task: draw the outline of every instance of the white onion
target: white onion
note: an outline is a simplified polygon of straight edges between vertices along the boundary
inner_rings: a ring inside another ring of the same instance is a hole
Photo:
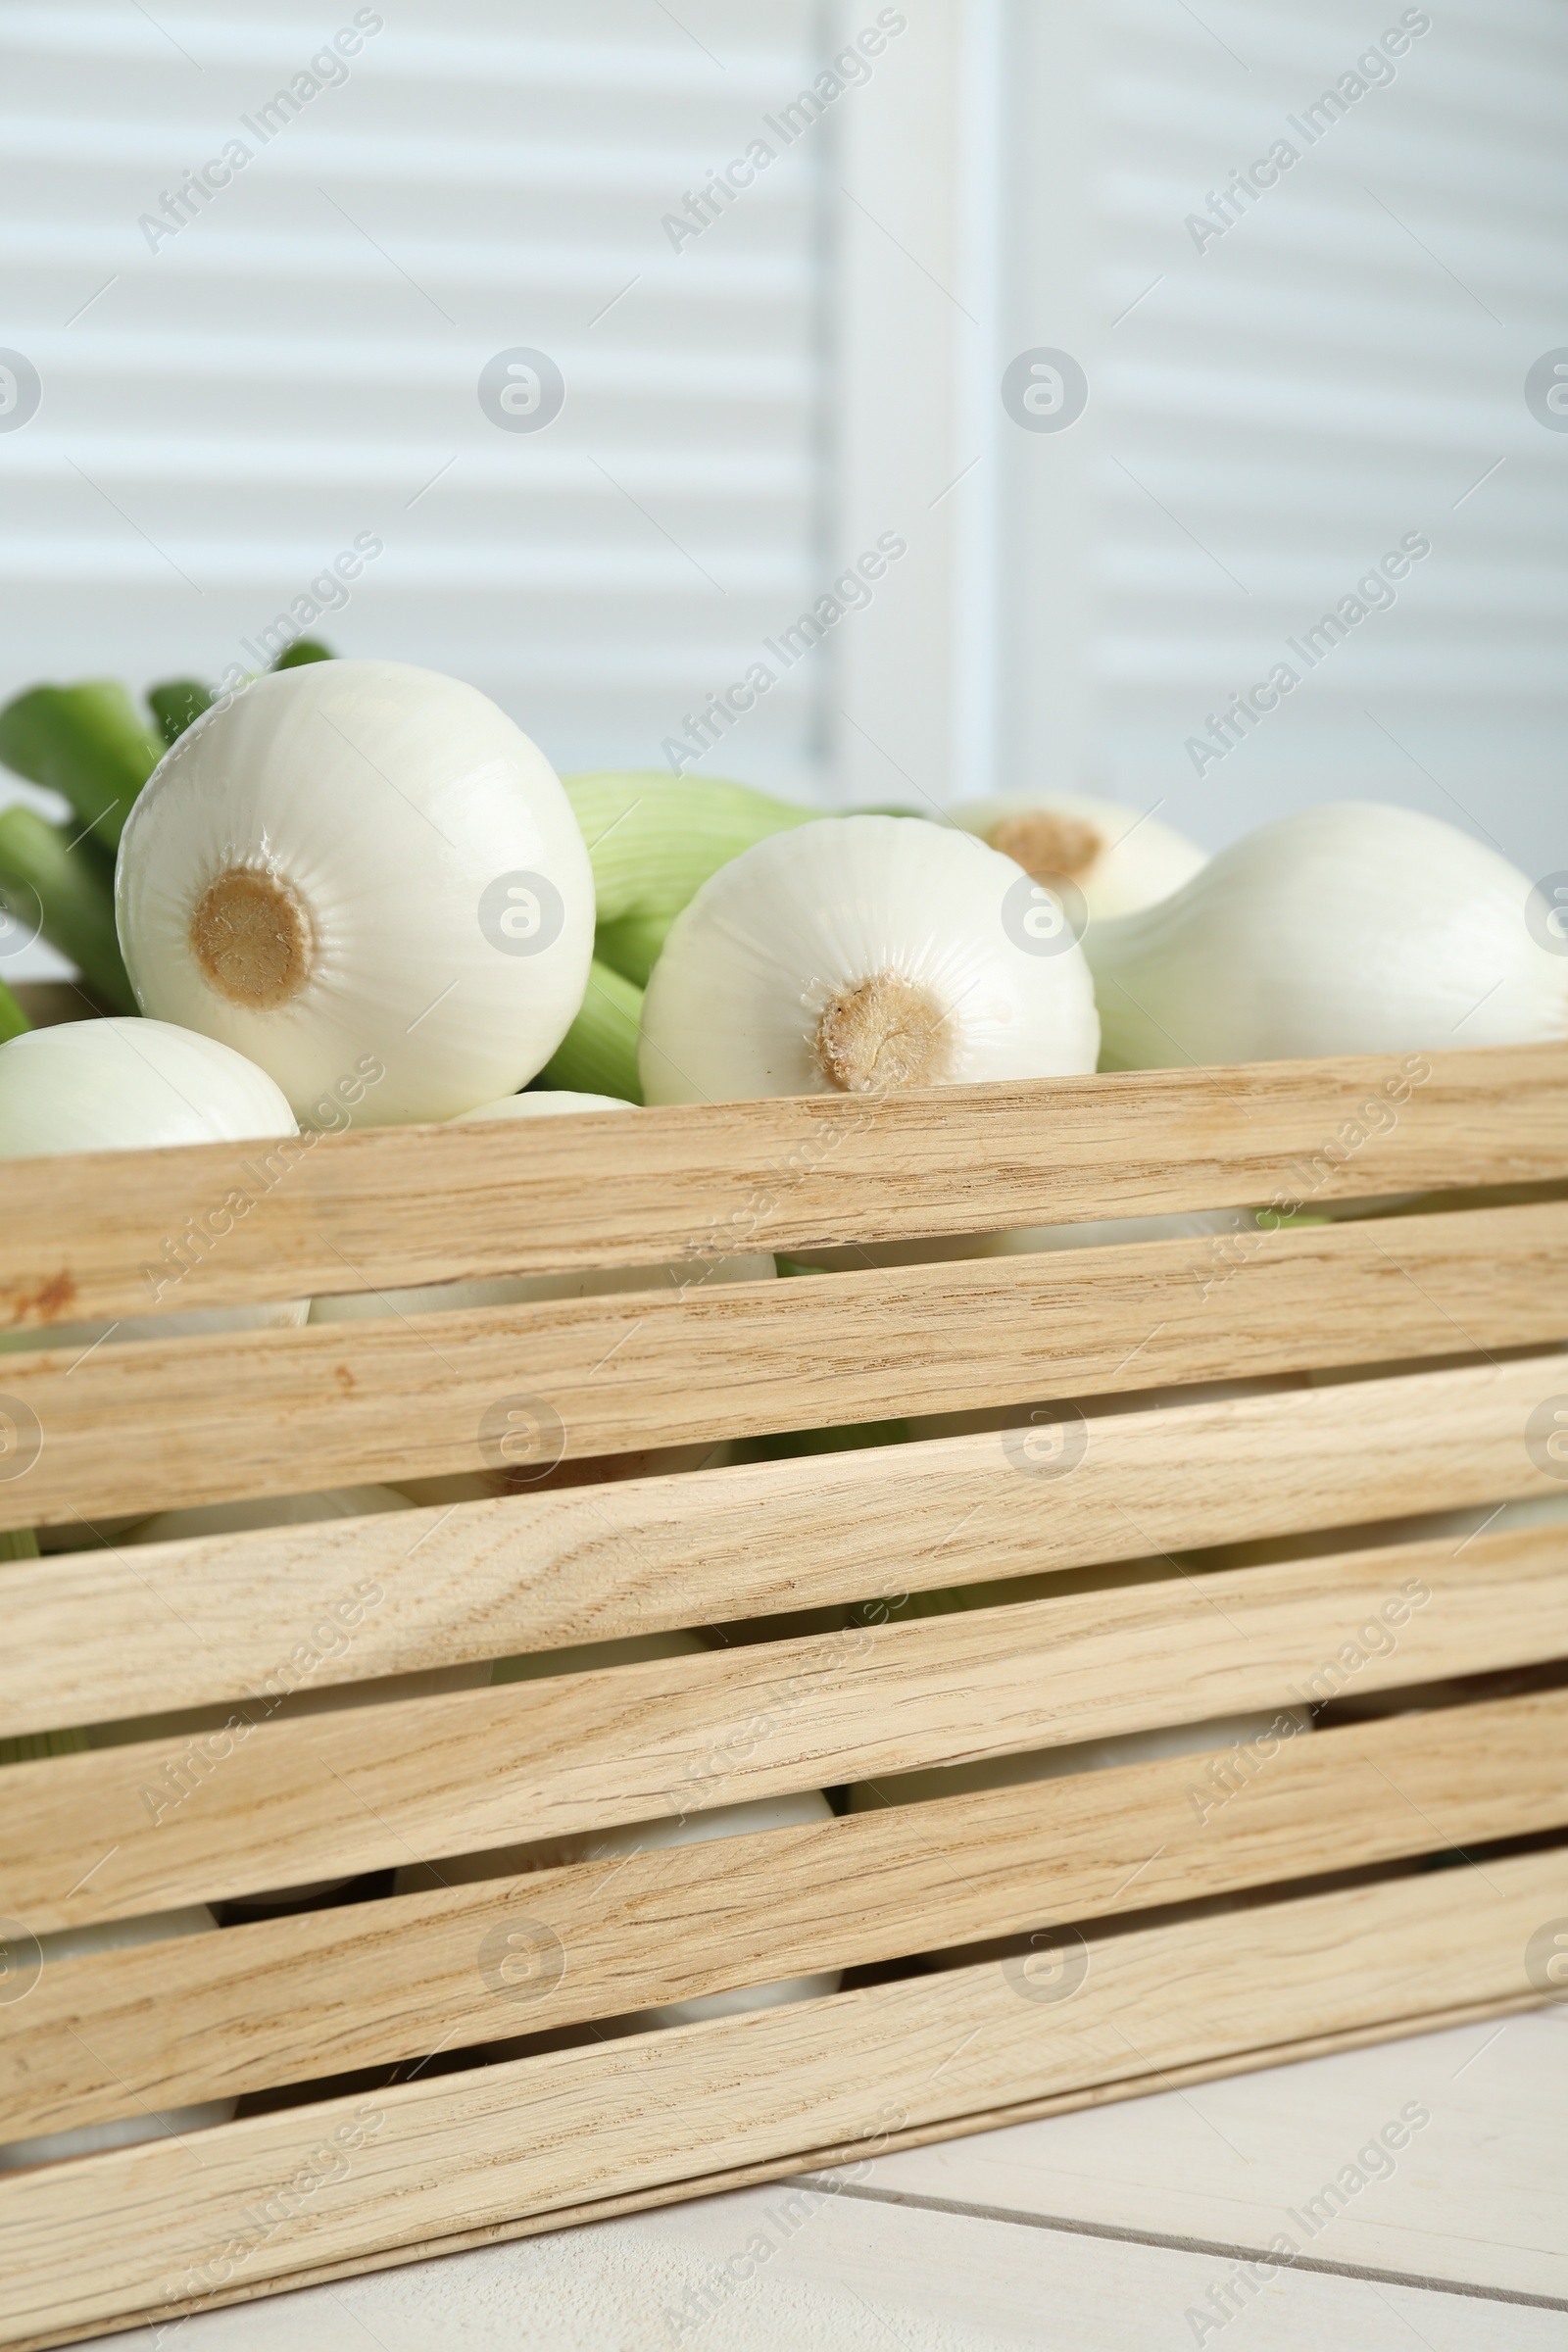
[[[958,804],[949,811],[952,822],[979,836],[1039,879],[1063,879],[1081,894],[1091,918],[1106,918],[1138,910],[1182,887],[1206,861],[1206,854],[1171,827],[1112,801],[1082,794],[1014,792]]]
[[[133,2115],[0,2144],[0,2173],[204,2129],[230,2120],[236,2103],[232,2097],[158,2112],[138,2108]],[[46,1934],[37,1938],[45,1967],[56,1962],[216,1931],[217,1922],[204,1904]]]
[[[224,1043],[162,1021],[122,1017],[61,1024],[22,1034],[0,1047],[0,1159],[295,1136],[298,1130],[287,1101],[268,1073]],[[112,1332],[116,1342],[298,1324],[306,1318],[305,1301],[165,1312],[108,1322],[86,1322],[0,1333],[0,1349],[90,1345]],[[183,1264],[199,1266],[202,1250],[175,1235],[155,1271],[163,1298],[179,1298]]]
[[[1095,1067],[1099,1032],[1088,969],[1056,904],[1012,862],[966,834],[914,819],[867,815],[823,820],[766,838],[712,875],[673,922],[645,997],[638,1065],[645,1099],[654,1103],[828,1093],[1083,1072]]]
[[[549,1058],[580,1005],[591,960],[595,899],[588,854],[558,777],[536,746],[491,701],[459,681],[394,662],[347,661],[307,664],[265,676],[216,706],[173,745],[139,796],[122,841],[117,877],[117,916],[127,968],[143,1010],[224,1040],[272,1073],[302,1118],[369,1068],[353,1112],[363,1124],[444,1118],[524,1085]]]
[[[1404,1054],[1568,1037],[1568,960],[1540,943],[1527,916],[1532,887],[1500,854],[1433,816],[1372,803],[1346,803],[1303,809],[1276,820],[1221,852],[1176,894],[1142,912],[1089,925],[1083,943],[1095,975],[1107,1066],[1142,1068],[1339,1054]]]

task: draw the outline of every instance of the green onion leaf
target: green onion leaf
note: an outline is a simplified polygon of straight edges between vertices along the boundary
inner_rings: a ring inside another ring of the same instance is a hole
[[[637,1068],[637,1047],[640,1030],[642,991],[597,959],[592,963],[584,1003],[553,1057],[540,1074],[540,1082],[549,1088],[612,1095],[635,1103],[642,1100]]]
[[[175,679],[148,688],[146,699],[167,746],[172,746],[187,728],[211,707],[215,699],[208,687],[195,679]]]
[[[0,981],[0,1044],[30,1029],[32,1024],[12,992]]]
[[[28,690],[0,710],[0,760],[29,780],[60,792],[111,854],[115,852],[134,800],[167,747],[141,720],[125,689],[116,681],[87,681],[71,687],[41,686]]]
[[[72,844],[64,831],[22,803],[0,811],[0,896],[15,921],[39,928],[43,937],[74,962],[93,994],[113,1012],[134,1014],[138,1009],[118,943],[112,883],[90,842]]]

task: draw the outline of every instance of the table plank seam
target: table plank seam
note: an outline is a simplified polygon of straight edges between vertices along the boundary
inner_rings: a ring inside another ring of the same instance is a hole
[[[1142,2245],[1233,2261],[1276,2263],[1281,2270],[1292,2269],[1465,2297],[1568,2312],[1568,2300],[1480,2283],[1448,2279],[1298,2254],[1283,2259],[1272,2254],[1269,2248],[1176,2234],[887,2188],[863,2183],[834,2182],[834,2191],[840,2196],[1028,2228]],[[809,2184],[820,2182],[825,2176],[807,2174],[800,2177]]]

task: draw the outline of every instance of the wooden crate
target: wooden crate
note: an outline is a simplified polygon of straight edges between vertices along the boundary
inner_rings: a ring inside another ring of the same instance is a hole
[[[497,1458],[498,1430],[543,1428],[591,1480],[348,1523],[52,1555],[1,1568],[0,1736],[224,1704],[240,1719],[194,1762],[188,1735],[12,1764],[0,1812],[0,2139],[225,2096],[246,2102],[232,2123],[0,2178],[0,2341],[35,2346],[302,2283],[1549,1998],[1568,1928],[1568,1691],[1545,1674],[1262,1744],[1217,1781],[1180,1755],[775,1831],[230,1924],[220,1934],[29,1966],[30,1937],[68,1927],[759,1797],[1296,1703],[1539,1666],[1568,1657],[1568,1534],[1549,1525],[1411,1542],[1375,1525],[1402,1514],[1563,1493],[1568,1296],[1568,1048],[1519,1049],[661,1111],[526,1125],[346,1133],[280,1149],[231,1146],[6,1165],[0,1320],[24,1329],[147,1313],[150,1268],[191,1267],[159,1304],[211,1306],[355,1290],[1262,1202],[1450,1192],[1440,1213],[1299,1226],[1233,1242],[1170,1240],[226,1336],[25,1351],[0,1361],[0,1526],[72,1527],[180,1504],[471,1470]],[[289,1664],[320,1685],[881,1598],[869,1621],[538,1681],[266,1720]],[[666,1475],[614,1476],[659,1448],[881,1419],[1074,1399],[1031,1426]],[[916,1618],[898,1595],[1328,1529],[1364,1531],[1327,1552]],[[573,2041],[565,2030],[717,1989],[839,1968],[858,1974],[834,1996],[629,2037]],[[1214,1396],[1200,1384],[1360,1364],[1375,1377]],[[561,2045],[488,2062],[486,2044],[551,2029]]]

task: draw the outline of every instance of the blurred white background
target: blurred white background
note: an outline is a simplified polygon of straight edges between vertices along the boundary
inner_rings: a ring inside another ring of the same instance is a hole
[[[1418,805],[1495,841],[1532,878],[1568,863],[1562,778],[1568,728],[1568,435],[1526,406],[1526,371],[1568,339],[1568,11],[1559,0],[379,0],[375,6],[0,6],[5,240],[0,343],[37,369],[38,410],[0,439],[6,604],[0,692],[95,673],[147,683],[262,663],[265,630],[307,626],[312,585],[343,549],[378,542],[344,603],[308,624],[336,648],[453,670],[498,698],[564,769],[678,760],[835,806],[867,800],[924,808],[1009,784],[1083,785],[1152,808],[1210,846],[1304,801],[1356,796]],[[486,363],[522,348],[557,363],[565,403],[544,430],[503,429],[478,396]],[[1017,421],[1001,393],[1009,362],[1046,348],[1079,364],[1088,404],[1063,430]],[[1432,551],[1309,671],[1288,649],[1408,533]],[[869,603],[825,620],[819,645],[786,662],[780,636],[878,538],[903,542]],[[1189,740],[1281,660],[1302,683],[1222,759],[1195,760]],[[706,750],[687,721],[760,660],[778,682]],[[1298,159],[1225,220],[1224,190],[1283,139]],[[238,139],[250,154],[200,201],[186,178]],[[4,967],[15,978],[60,968],[39,947]]]

